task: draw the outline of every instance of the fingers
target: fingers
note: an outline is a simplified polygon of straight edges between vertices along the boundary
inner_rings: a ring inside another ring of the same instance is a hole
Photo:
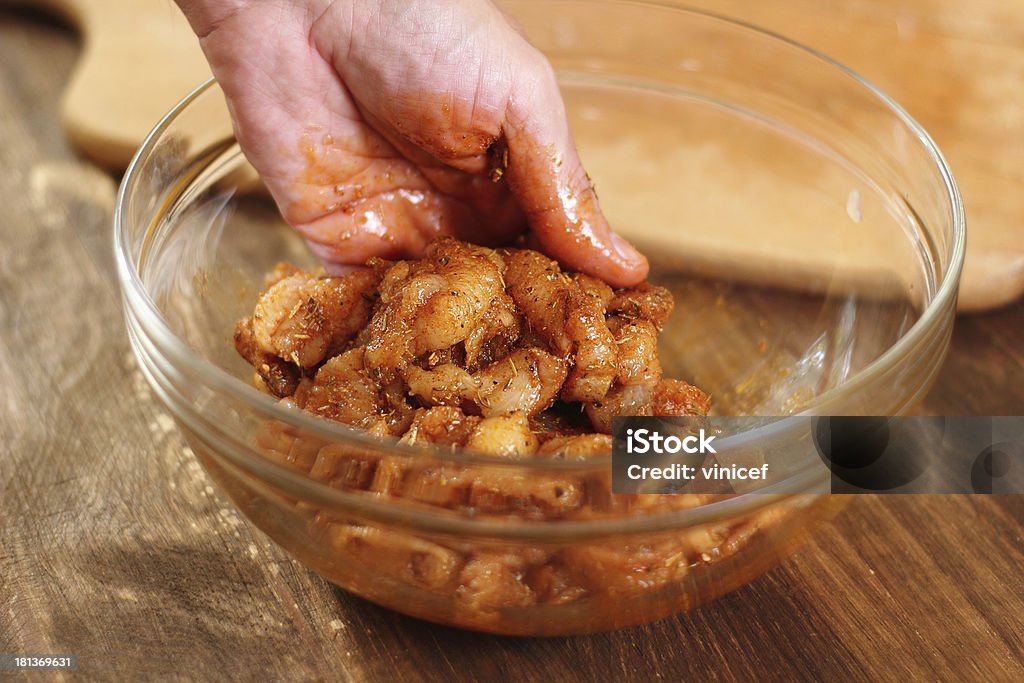
[[[490,162],[485,153],[478,171],[472,172],[439,159],[424,149],[411,142],[390,124],[368,111],[361,108],[364,119],[406,159],[416,167],[432,188],[441,194],[457,200],[474,211],[476,215],[476,223],[469,225],[456,227],[454,232],[467,240],[487,245],[497,245],[508,244],[528,227],[525,217],[505,184],[493,182],[489,175]]]
[[[361,264],[371,257],[403,258],[420,256],[430,240],[442,235],[459,235],[455,227],[472,222],[468,209],[460,203],[435,192],[399,189],[369,196],[343,211],[335,211],[308,222],[293,224],[297,231],[305,237],[311,248],[322,260],[331,264]]]
[[[569,130],[564,108],[553,72],[546,60],[537,53],[533,69],[523,69],[507,113],[504,133],[509,153],[505,176],[544,251],[570,268],[594,275],[617,287],[633,286],[644,280],[649,270],[646,258],[621,237],[613,232],[601,212],[596,195],[580,160]]]

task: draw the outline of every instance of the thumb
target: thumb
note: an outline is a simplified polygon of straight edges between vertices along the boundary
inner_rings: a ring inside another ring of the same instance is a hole
[[[504,175],[513,194],[526,215],[533,233],[545,252],[568,267],[600,278],[616,287],[634,286],[646,278],[648,271],[647,259],[620,236],[612,231],[601,211],[594,189],[583,167],[570,133],[564,106],[553,71],[547,60],[537,53],[536,68],[522,70],[507,110],[503,132],[508,153]]]

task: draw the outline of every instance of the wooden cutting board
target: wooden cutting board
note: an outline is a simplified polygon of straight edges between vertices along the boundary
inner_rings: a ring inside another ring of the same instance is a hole
[[[812,0],[751,3],[740,0],[692,0],[688,4],[749,21],[823,50],[866,76],[896,98],[932,133],[949,160],[965,198],[969,227],[968,255],[962,282],[960,310],[977,311],[1004,305],[1024,293],[1024,108],[1024,3],[989,0],[961,3],[956,0],[853,0],[842,3],[822,3]],[[60,114],[70,139],[89,157],[110,169],[123,169],[148,130],[179,98],[210,75],[187,21],[169,0],[0,0],[0,4],[14,4],[49,10],[65,18],[83,35],[83,56],[68,85]],[[799,252],[780,260],[768,253],[759,261],[769,280],[772,270],[792,269]],[[720,256],[723,264],[750,254],[707,254],[709,263]]]

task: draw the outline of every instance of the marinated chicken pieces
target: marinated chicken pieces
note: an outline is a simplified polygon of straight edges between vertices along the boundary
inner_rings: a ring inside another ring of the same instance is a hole
[[[468,450],[502,458],[587,459],[611,453],[611,420],[614,415],[706,415],[710,397],[682,380],[663,378],[656,340],[674,306],[669,291],[647,284],[619,291],[588,275],[564,273],[555,262],[531,250],[494,250],[444,238],[432,243],[421,260],[390,262],[375,259],[347,276],[329,277],[279,265],[271,275],[252,315],[237,323],[235,348],[255,369],[259,387],[287,403],[325,417],[409,444]],[[618,547],[611,545],[517,552],[481,547],[448,547],[398,531],[371,528],[315,514],[335,552],[356,562],[365,555],[381,575],[432,594],[446,594],[474,616],[538,604],[559,604],[665,586],[715,551],[718,541],[678,536],[653,545]],[[530,520],[565,519],[693,506],[702,503],[702,496],[612,496],[610,475],[587,475],[435,460],[414,463],[405,455],[362,454],[338,443],[311,449],[302,440],[282,432],[261,437],[265,448],[289,464],[330,485],[478,515],[508,516]],[[731,529],[717,531],[725,539]]]
[[[290,397],[299,406],[327,418],[418,443],[434,443],[435,430],[413,429],[431,408],[446,407],[446,419],[474,425],[456,438],[446,433],[437,443],[506,456],[533,456],[551,438],[595,432],[610,434],[612,415],[703,415],[710,405],[707,395],[683,381],[663,379],[656,339],[673,306],[669,291],[647,285],[616,292],[592,276],[564,273],[555,262],[532,250],[494,250],[444,238],[432,243],[422,260],[392,262],[372,259],[367,268],[339,277],[326,277],[278,265],[251,316],[239,322],[235,336],[236,349],[255,368],[264,388],[279,398]],[[583,412],[587,419],[548,419],[553,416]]]

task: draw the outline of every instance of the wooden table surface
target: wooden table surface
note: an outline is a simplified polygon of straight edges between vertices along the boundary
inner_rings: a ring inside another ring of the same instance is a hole
[[[340,591],[291,560],[241,518],[205,477],[134,365],[122,321],[109,238],[115,180],[74,156],[61,135],[55,107],[78,50],[72,34],[29,15],[0,12],[0,496],[0,653],[79,655],[79,671],[66,677],[105,680],[522,680],[839,679],[1024,680],[1024,496],[863,497],[786,563],[742,589],[686,615],[642,627],[586,637],[547,639],[499,638],[435,626],[391,613]],[[1023,414],[1024,405],[1024,303],[997,312],[958,320],[948,362],[922,410],[939,414]]]

